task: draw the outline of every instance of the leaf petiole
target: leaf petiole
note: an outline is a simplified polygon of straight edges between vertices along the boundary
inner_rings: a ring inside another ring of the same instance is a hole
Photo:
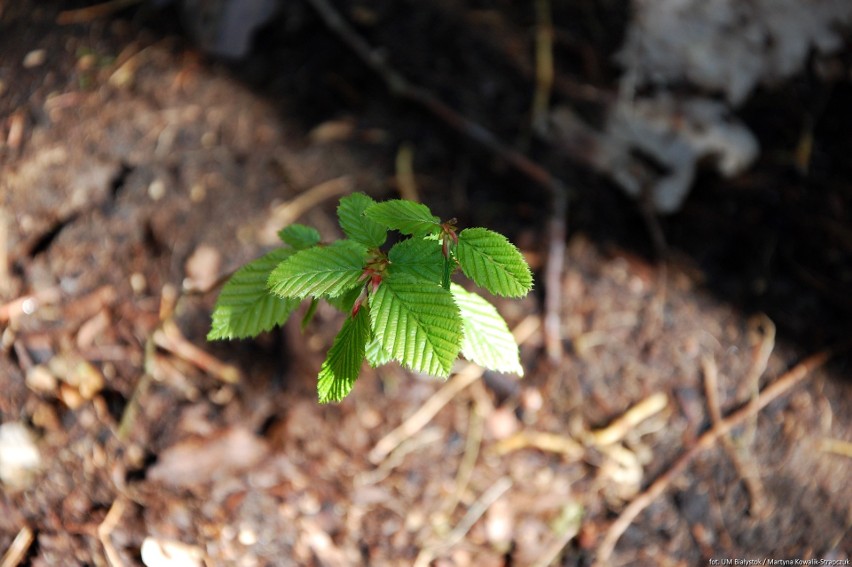
[[[443,260],[442,287],[448,291],[450,288],[450,278],[453,266],[453,245],[448,240],[446,236],[444,237],[443,248],[444,251]]]

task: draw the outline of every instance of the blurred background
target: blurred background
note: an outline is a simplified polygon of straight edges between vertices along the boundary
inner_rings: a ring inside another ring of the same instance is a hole
[[[445,2],[113,0],[106,2],[0,1],[0,549],[3,565],[695,565],[716,558],[849,559],[852,493],[845,487],[852,446],[848,348],[852,325],[852,173],[849,158],[852,91],[852,4],[842,0]],[[461,368],[447,383],[391,366],[365,370],[346,402],[324,407],[316,403],[316,374],[341,320],[323,309],[304,334],[296,321],[252,341],[207,344],[210,313],[223,276],[277,245],[276,230],[296,221],[317,227],[326,240],[336,238],[335,208],[338,197],[353,192],[423,201],[439,216],[503,232],[520,247],[536,274],[535,292],[521,301],[494,300],[520,342],[525,378]]]

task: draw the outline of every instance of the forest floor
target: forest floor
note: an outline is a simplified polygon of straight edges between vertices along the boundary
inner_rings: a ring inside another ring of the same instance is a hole
[[[237,65],[212,61],[179,36],[170,14],[137,7],[107,18],[60,26],[56,16],[75,2],[0,2],[0,543],[3,565],[441,565],[699,565],[714,559],[835,559],[852,558],[852,491],[849,486],[852,403],[848,341],[852,336],[852,172],[850,165],[850,80],[826,87],[808,76],[757,94],[741,114],[760,136],[763,156],[748,173],[731,182],[705,173],[680,213],[658,220],[667,248],[657,249],[639,207],[582,165],[565,160],[530,133],[532,12],[519,3],[478,10],[464,3],[435,2],[411,8],[388,0],[368,7],[352,1],[343,12],[403,75],[575,188],[568,208],[564,274],[553,290],[541,282],[551,248],[549,192],[418,104],[399,98],[304,5],[296,1],[259,39],[258,51]],[[318,405],[315,375],[341,319],[322,309],[304,335],[296,322],[251,341],[206,343],[217,279],[274,246],[278,228],[297,220],[334,239],[336,199],[352,190],[387,199],[413,189],[439,216],[501,231],[521,248],[537,275],[535,294],[497,305],[519,338],[526,377],[495,375],[467,367],[446,382],[410,374],[396,365],[365,372],[342,404]],[[609,58],[623,36],[627,13],[623,2],[575,2],[554,13],[561,88],[553,98],[593,111],[612,94],[617,73]],[[547,294],[559,292],[562,360],[546,356],[542,320]],[[814,166],[806,176],[796,171],[791,154],[818,98],[821,111],[813,122]]]

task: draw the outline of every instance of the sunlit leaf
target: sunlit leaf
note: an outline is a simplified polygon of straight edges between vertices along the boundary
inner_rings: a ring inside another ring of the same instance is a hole
[[[297,252],[281,263],[272,271],[268,281],[270,291],[278,296],[303,298],[309,295],[315,297],[325,296],[334,297],[358,285],[366,258],[366,250],[364,246],[347,240],[340,240],[328,246],[317,246]]]
[[[434,283],[440,283],[443,258],[441,252],[441,245],[437,240],[418,238],[414,237],[398,243],[392,247],[388,253],[389,264],[388,271],[391,275],[400,274],[408,274],[415,278]]]
[[[448,376],[461,347],[462,333],[462,323],[459,312],[450,292],[437,285],[428,285],[406,274],[385,278],[370,300],[370,311],[373,334],[387,353],[402,364],[417,371],[439,376]]]
[[[291,224],[277,233],[281,240],[296,250],[302,250],[312,247],[320,242],[320,235],[316,229],[305,225],[297,224]]]
[[[532,287],[532,275],[528,265],[517,248],[502,235],[484,228],[469,228],[460,232],[456,253],[462,271],[478,285],[497,295],[513,297],[520,297],[526,295]]]
[[[373,199],[362,193],[355,193],[341,198],[337,211],[340,226],[349,239],[365,245],[370,248],[377,248],[385,242],[387,235],[387,229],[381,224],[364,215],[366,209],[376,203]]]
[[[453,284],[450,290],[459,309],[463,323],[462,353],[467,359],[488,369],[501,372],[511,372],[523,376],[523,369],[520,363],[518,346],[505,321],[491,303],[477,294],[467,291],[459,285]]]
[[[440,219],[432,214],[426,205],[409,201],[396,199],[380,202],[367,208],[365,213],[367,217],[387,228],[399,231],[404,234],[419,236],[438,232],[440,228]]]
[[[208,340],[240,338],[251,337],[284,323],[300,303],[299,299],[278,297],[270,294],[266,284],[270,274],[275,267],[294,253],[291,249],[279,248],[245,265],[232,275],[223,287],[218,298],[213,312],[211,329],[207,336]]]
[[[389,353],[382,348],[381,342],[378,338],[374,338],[366,345],[365,356],[370,366],[374,368],[386,364],[392,360],[392,358]]]
[[[320,370],[318,377],[318,398],[321,403],[325,403],[342,400],[351,390],[359,374],[365,355],[365,347],[370,337],[370,325],[366,307],[357,313],[356,317],[347,317],[341,329],[336,337]]]

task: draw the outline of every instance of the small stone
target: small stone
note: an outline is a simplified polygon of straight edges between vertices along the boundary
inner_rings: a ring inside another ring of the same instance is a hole
[[[142,544],[141,551],[142,563],[147,567],[202,567],[204,554],[200,548],[172,540],[164,540],[146,537]]]
[[[29,487],[35,472],[41,467],[41,459],[39,451],[35,443],[35,435],[22,423],[11,422],[0,425],[0,480],[6,486],[17,489],[23,489]]]
[[[512,409],[508,408],[497,408],[487,416],[485,422],[485,427],[491,438],[498,440],[507,438],[519,430],[520,424]]]
[[[29,69],[38,67],[45,63],[46,59],[46,50],[42,49],[37,49],[39,50],[34,50],[27,53],[23,60],[23,67]]]
[[[56,376],[47,368],[42,365],[37,365],[30,368],[26,374],[26,383],[29,388],[35,392],[40,393],[51,393],[56,391],[58,383]]]
[[[81,71],[86,71],[94,69],[97,64],[97,58],[95,54],[89,53],[81,56],[77,61],[77,69]]]
[[[146,278],[143,273],[138,272],[134,272],[130,277],[130,285],[135,295],[141,295],[146,291],[147,287],[147,282]]]
[[[256,544],[258,540],[257,535],[251,528],[244,526],[240,529],[238,536],[238,540],[242,545],[247,546],[252,546]]]
[[[102,390],[104,386],[104,380],[103,376],[95,366],[86,361],[80,361],[74,368],[72,372],[67,379],[68,383],[77,388],[81,396],[86,400],[90,400]]]
[[[166,187],[164,182],[160,179],[156,179],[149,185],[148,190],[148,194],[150,198],[154,201],[159,201],[165,196],[166,192]]]
[[[496,549],[502,551],[506,551],[510,548],[515,523],[512,509],[510,504],[504,498],[497,501],[488,509],[485,520],[485,524],[486,536],[490,544]]]
[[[202,183],[196,183],[191,186],[190,192],[190,200],[194,203],[198,203],[203,202],[206,197],[206,186]]]
[[[60,396],[73,409],[81,404],[76,398],[80,398],[84,402],[90,400],[104,388],[104,378],[100,371],[92,364],[75,356],[58,355],[50,360],[48,364],[49,370],[63,382],[60,392]],[[67,390],[70,389],[76,390],[77,396]]]
[[[76,410],[83,406],[86,401],[77,389],[65,383],[62,383],[59,388],[59,398],[69,409]]]

